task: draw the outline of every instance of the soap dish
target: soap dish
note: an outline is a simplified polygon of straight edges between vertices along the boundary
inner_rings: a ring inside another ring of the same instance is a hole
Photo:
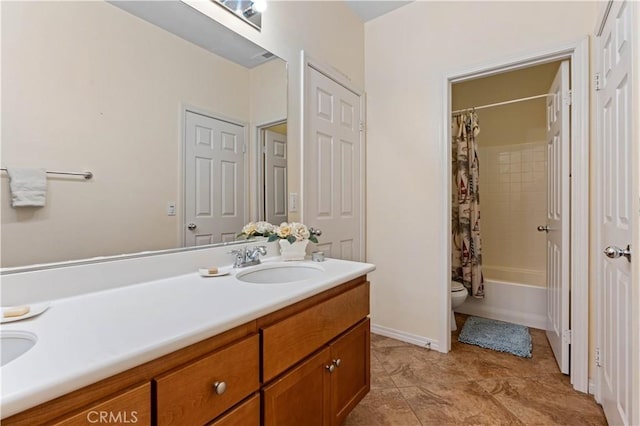
[[[218,273],[212,274],[209,273],[209,269],[207,268],[200,268],[198,271],[201,276],[206,277],[215,277],[224,276],[230,274],[231,270],[230,268],[219,268]]]
[[[33,317],[39,315],[45,311],[49,308],[50,304],[49,302],[45,302],[39,303],[29,305],[30,311],[22,315],[13,317],[4,317],[4,315],[0,315],[0,323],[6,323],[10,322],[17,321]]]

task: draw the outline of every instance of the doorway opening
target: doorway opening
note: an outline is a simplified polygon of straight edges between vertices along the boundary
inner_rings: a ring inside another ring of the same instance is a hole
[[[479,133],[476,138],[480,169],[481,219],[480,225],[482,270],[485,292],[512,292],[505,306],[492,304],[503,300],[470,298],[460,307],[460,312],[483,316],[492,316],[496,319],[544,329],[546,308],[546,234],[537,230],[537,226],[546,225],[547,185],[546,95],[558,70],[559,61],[458,83],[452,85],[453,120],[459,117],[460,111],[475,109],[479,123]],[[521,298],[517,293],[530,297],[526,306],[512,297]],[[500,309],[500,312],[487,312],[490,307]],[[503,289],[504,285],[515,285],[520,287]]]
[[[451,237],[452,227],[451,222],[452,160],[451,145],[453,120],[450,112],[463,108],[483,105],[492,101],[472,100],[472,105],[462,105],[454,107],[454,94],[463,85],[472,85],[474,80],[486,78],[500,78],[515,72],[533,71],[538,67],[558,68],[558,61],[571,61],[571,69],[568,73],[573,103],[570,114],[570,142],[566,157],[572,159],[566,171],[567,181],[571,175],[571,191],[567,191],[567,201],[571,206],[568,226],[570,245],[568,249],[567,278],[558,280],[566,284],[571,294],[571,300],[560,310],[568,316],[573,327],[560,331],[560,340],[571,343],[570,360],[570,377],[575,389],[584,392],[588,390],[588,261],[588,203],[588,42],[584,39],[576,43],[549,50],[479,66],[447,75],[444,82],[446,125],[444,130],[443,151],[447,175],[442,177],[449,186],[442,203],[447,209],[444,240],[447,278],[452,269],[451,254],[452,244]],[[536,149],[535,132],[524,136],[524,140],[532,145],[511,148],[502,158],[506,165],[502,169],[511,171],[512,152],[514,162],[519,157],[520,161],[519,184],[513,187],[522,189],[522,155],[530,160],[531,176],[527,175],[527,179],[533,179],[534,157],[544,164],[541,154],[535,155],[541,148]],[[446,279],[443,298],[446,308],[442,316],[442,328],[441,340],[445,348],[451,350],[451,279]],[[501,239],[507,235],[505,221],[510,220],[499,204],[492,209],[498,209],[505,217],[501,218],[501,229],[489,250],[495,249],[492,257],[489,253],[489,258],[500,259]],[[544,283],[543,277],[548,257],[544,255],[536,261],[546,264],[544,269],[529,268],[535,273],[520,274],[533,282],[525,288],[535,290],[535,284]],[[511,281],[506,279],[516,268],[504,267],[489,264],[490,275],[502,274],[501,278],[493,281]],[[486,295],[493,302],[500,298],[508,299],[512,296],[507,291],[518,287],[511,285],[500,287],[499,291]],[[483,176],[496,171],[494,190],[500,188],[500,166],[493,170],[490,160],[482,166]],[[530,237],[536,238],[547,233],[536,231],[537,226],[548,226],[544,223],[538,223],[537,217],[521,220],[536,233]],[[489,158],[495,153],[495,165],[499,165],[500,149],[485,145],[484,156]],[[489,129],[491,119],[486,117],[487,111],[477,111],[481,128]],[[521,251],[528,252],[531,247],[512,236]],[[488,200],[486,177],[482,184],[483,203]],[[508,94],[500,100],[510,100],[527,96],[523,94]],[[530,199],[524,206],[535,209],[540,203]],[[547,309],[546,290],[542,290],[542,305]],[[497,116],[499,122],[509,119],[504,113]],[[531,300],[521,300],[523,306],[528,306]],[[529,182],[528,189],[536,188],[534,182]],[[507,256],[518,257],[511,249]],[[487,218],[488,213],[483,211],[482,216],[484,222]],[[549,143],[541,145],[547,152]],[[524,101],[522,107],[532,107]],[[541,102],[552,97],[543,96]],[[513,182],[509,181],[509,191]],[[513,244],[502,241],[506,245]]]
[[[287,195],[287,179],[288,175],[287,162],[287,120],[280,120],[257,127],[258,139],[257,180],[258,210],[258,219],[277,225],[287,221],[288,208]]]

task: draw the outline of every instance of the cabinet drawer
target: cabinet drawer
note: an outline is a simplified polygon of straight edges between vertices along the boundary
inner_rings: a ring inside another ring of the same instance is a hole
[[[224,348],[188,365],[154,379],[156,385],[157,417],[159,425],[188,425],[205,424],[249,395],[259,389],[259,339],[257,334],[225,348]],[[226,383],[226,390],[219,395],[214,388],[214,384],[222,382]]]
[[[367,281],[361,285],[320,303],[261,330],[263,338],[263,382],[267,382],[329,341],[368,315],[369,311],[369,285]]]
[[[255,394],[254,396],[217,420],[209,424],[208,426],[260,426],[260,398],[259,394]]]
[[[136,388],[124,392],[101,403],[99,403],[77,414],[54,423],[53,424],[57,426],[69,426],[97,424],[101,423],[118,424],[125,424],[130,423],[140,425],[151,425],[151,387],[149,382]]]

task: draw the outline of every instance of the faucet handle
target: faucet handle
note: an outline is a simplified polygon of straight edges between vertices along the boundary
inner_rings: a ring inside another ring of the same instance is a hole
[[[316,228],[310,227],[309,230],[310,234],[316,236],[321,236],[322,234],[322,230]]]

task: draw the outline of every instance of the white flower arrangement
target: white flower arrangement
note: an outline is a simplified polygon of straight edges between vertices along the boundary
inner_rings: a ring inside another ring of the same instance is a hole
[[[272,242],[281,239],[285,239],[292,244],[297,241],[309,240],[315,243],[319,243],[315,235],[311,234],[307,226],[301,223],[293,222],[283,222],[278,227],[267,222],[250,222],[244,226],[238,237],[243,237],[248,239],[259,236],[268,237],[268,242]]]
[[[277,231],[277,227],[268,222],[260,221],[258,222],[250,222],[245,225],[242,229],[241,233],[237,235],[238,238],[242,237],[246,239],[249,239],[260,236],[269,237]]]

